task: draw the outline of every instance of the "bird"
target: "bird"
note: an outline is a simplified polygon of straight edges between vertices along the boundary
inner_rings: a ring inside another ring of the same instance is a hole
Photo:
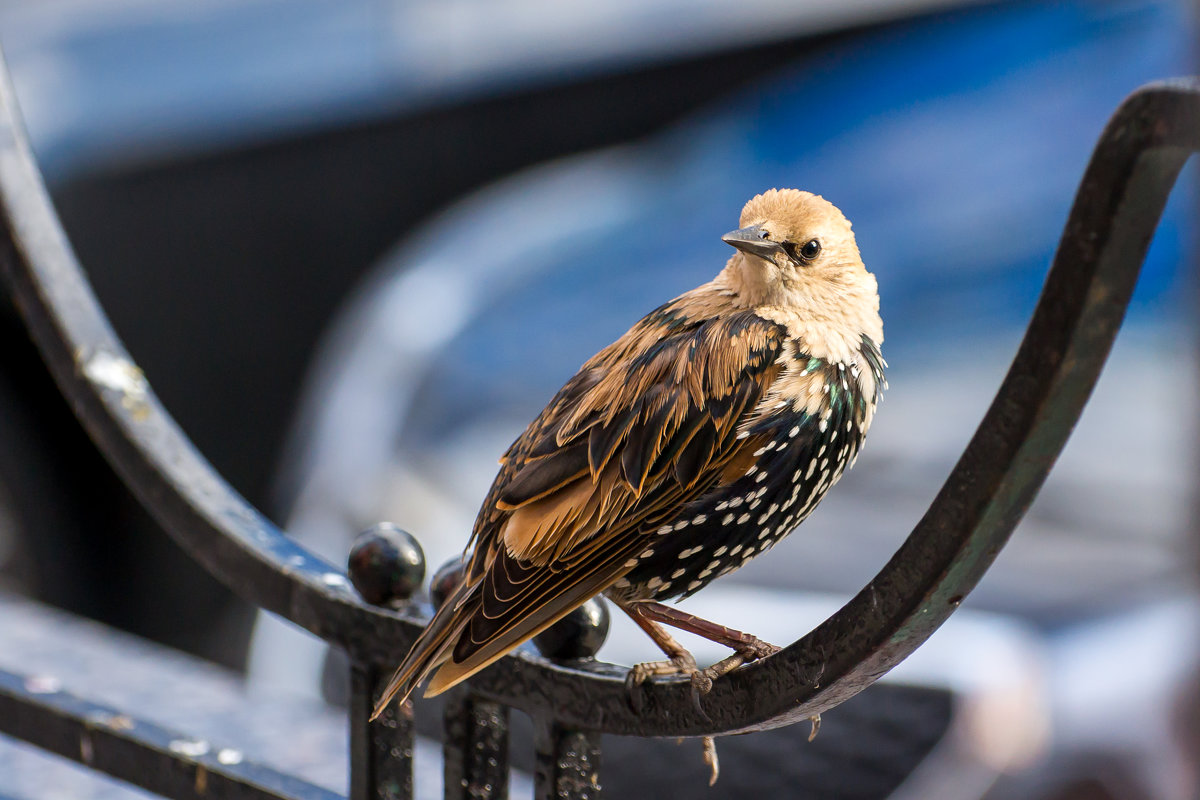
[[[654,309],[581,367],[501,457],[499,470],[474,523],[461,583],[444,601],[397,669],[374,708],[373,720],[396,698],[403,700],[428,678],[427,696],[437,695],[475,674],[597,595],[604,595],[633,619],[665,653],[667,660],[634,666],[629,673],[630,690],[656,675],[684,674],[702,694],[719,676],[779,649],[754,636],[688,614],[663,602],[689,596],[773,546],[807,517],[833,484],[855,462],[884,390],[883,332],[876,279],[863,265],[851,224],[836,206],[818,195],[794,189],[772,189],[752,197],[743,207],[737,229],[721,237],[735,251],[714,279]],[[687,630],[732,648],[733,655],[703,670],[665,627]]]

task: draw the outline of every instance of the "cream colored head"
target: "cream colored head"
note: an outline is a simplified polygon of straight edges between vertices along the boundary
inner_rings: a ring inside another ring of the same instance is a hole
[[[877,286],[874,276],[865,269],[849,222],[838,208],[818,195],[793,189],[772,189],[752,198],[742,210],[739,229],[722,238],[738,250],[721,275],[746,305],[773,307],[818,325],[827,323],[848,340],[866,334],[878,343],[882,341],[882,325],[879,319]]]

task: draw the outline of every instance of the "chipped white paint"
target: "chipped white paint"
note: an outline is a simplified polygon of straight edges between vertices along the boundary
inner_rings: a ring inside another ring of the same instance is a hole
[[[340,587],[345,588],[350,585],[348,580],[345,575],[330,572],[322,575],[322,582],[326,585],[332,587]]]
[[[230,748],[223,748],[217,752],[217,758],[218,762],[224,765],[236,765],[242,763],[244,756],[242,752],[238,750]]]
[[[210,751],[210,745],[207,741],[200,739],[179,739],[173,740],[169,744],[169,749],[173,752],[188,757],[194,758],[202,756],[206,754]]]
[[[60,680],[52,676],[31,676],[25,679],[24,686],[26,691],[33,694],[52,694],[61,691],[62,684]]]
[[[117,356],[104,350],[100,350],[85,357],[81,352],[76,359],[80,372],[88,381],[99,387],[120,393],[123,407],[140,416],[148,412],[147,400],[149,392],[149,385],[142,370],[128,359]]]

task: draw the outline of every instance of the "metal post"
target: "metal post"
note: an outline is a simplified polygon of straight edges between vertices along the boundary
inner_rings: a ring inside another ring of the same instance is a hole
[[[535,797],[539,800],[598,800],[602,794],[599,777],[601,738],[600,733],[568,729],[551,720],[535,718]]]
[[[509,763],[508,708],[497,703],[471,696],[464,687],[452,693],[448,699],[444,719],[444,783],[446,800],[508,800]]]
[[[351,669],[350,726],[350,800],[410,800],[413,796],[413,718],[411,702],[394,703],[374,722],[369,721],[380,678],[378,669],[356,662]]]

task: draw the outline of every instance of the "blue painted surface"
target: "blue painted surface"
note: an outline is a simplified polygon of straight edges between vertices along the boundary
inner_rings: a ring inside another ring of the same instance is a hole
[[[553,266],[540,278],[499,299],[458,343],[434,379],[461,396],[526,407],[538,405],[589,356],[654,306],[714,276],[731,253],[718,237],[736,225],[739,208],[752,194],[773,186],[792,186],[820,193],[841,207],[854,224],[864,259],[879,279],[887,337],[884,352],[895,362],[919,359],[935,345],[969,341],[1022,327],[1036,299],[1092,147],[1111,113],[1128,93],[1147,81],[1193,72],[1193,36],[1188,7],[1184,2],[1020,3],[968,10],[901,24],[825,48],[619,158],[603,180],[622,185],[625,209],[602,209],[622,220],[593,235],[565,239],[553,252],[531,251],[527,257],[551,259]],[[1177,319],[1190,298],[1180,289],[1196,220],[1192,175],[1176,189],[1149,255],[1132,314],[1137,319]],[[579,208],[562,210],[563,220],[602,211],[591,207],[591,186],[580,182]],[[447,424],[471,408],[446,403],[441,390],[439,410],[425,409]],[[496,202],[521,204],[526,185]],[[556,225],[556,219],[539,218],[531,224]]]

